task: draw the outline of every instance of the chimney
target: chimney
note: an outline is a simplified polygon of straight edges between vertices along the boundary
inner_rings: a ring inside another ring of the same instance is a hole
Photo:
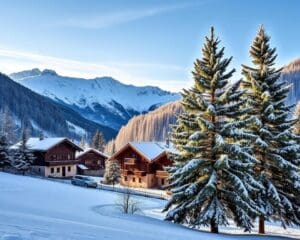
[[[44,140],[44,135],[42,131],[40,131],[39,135],[39,139],[40,141]]]

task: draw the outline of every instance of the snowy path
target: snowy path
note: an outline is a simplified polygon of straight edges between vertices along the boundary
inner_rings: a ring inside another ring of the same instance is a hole
[[[82,188],[66,184],[28,177],[0,173],[0,240],[68,240],[119,239],[126,240],[139,239],[148,240],[153,239],[196,240],[243,239],[247,240],[254,239],[285,239],[277,237],[239,236],[223,235],[215,235],[208,233],[190,230],[180,226],[145,216],[120,214],[112,205],[116,202],[119,194],[112,192]],[[146,213],[153,209],[161,208],[165,202],[161,200],[139,197],[137,197]]]

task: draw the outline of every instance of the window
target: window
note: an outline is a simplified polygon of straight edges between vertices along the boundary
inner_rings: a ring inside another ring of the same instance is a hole
[[[124,181],[128,181],[127,176],[124,176]]]
[[[164,185],[165,183],[165,179],[161,179],[161,185]]]
[[[139,183],[142,183],[142,179],[140,177],[139,179]]]
[[[55,168],[51,167],[51,173],[54,173],[54,169]]]
[[[70,160],[71,159],[71,155],[69,153],[68,155],[68,160]]]
[[[135,177],[133,177],[132,181],[135,182]]]
[[[56,160],[57,159],[57,155],[52,155],[51,158],[52,160]]]
[[[59,167],[56,169],[57,171],[58,174],[60,172],[60,168]]]
[[[71,172],[71,166],[68,166],[68,172]]]

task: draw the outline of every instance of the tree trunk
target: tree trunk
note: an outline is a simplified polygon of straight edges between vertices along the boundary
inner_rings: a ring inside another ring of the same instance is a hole
[[[265,222],[264,217],[260,216],[262,217],[259,217],[259,234],[265,234]]]
[[[218,228],[218,226],[214,220],[211,220],[211,225],[210,223],[211,231],[210,229],[211,233],[219,233]]]

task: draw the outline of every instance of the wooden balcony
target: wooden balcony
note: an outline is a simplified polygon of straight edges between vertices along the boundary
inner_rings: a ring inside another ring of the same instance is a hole
[[[69,160],[53,160],[45,161],[45,165],[48,166],[55,166],[68,165],[72,165],[80,163],[79,160],[71,159]]]
[[[134,172],[134,176],[135,175],[139,177],[147,176],[146,175],[146,171],[135,170]]]
[[[130,170],[124,169],[123,170],[122,168],[121,173],[123,176],[132,175],[134,174],[134,172]]]
[[[135,165],[136,161],[136,159],[134,158],[125,158],[124,160],[124,164],[127,165]]]
[[[169,173],[166,171],[161,170],[157,170],[156,173],[156,177],[161,178],[165,178],[169,177]]]

